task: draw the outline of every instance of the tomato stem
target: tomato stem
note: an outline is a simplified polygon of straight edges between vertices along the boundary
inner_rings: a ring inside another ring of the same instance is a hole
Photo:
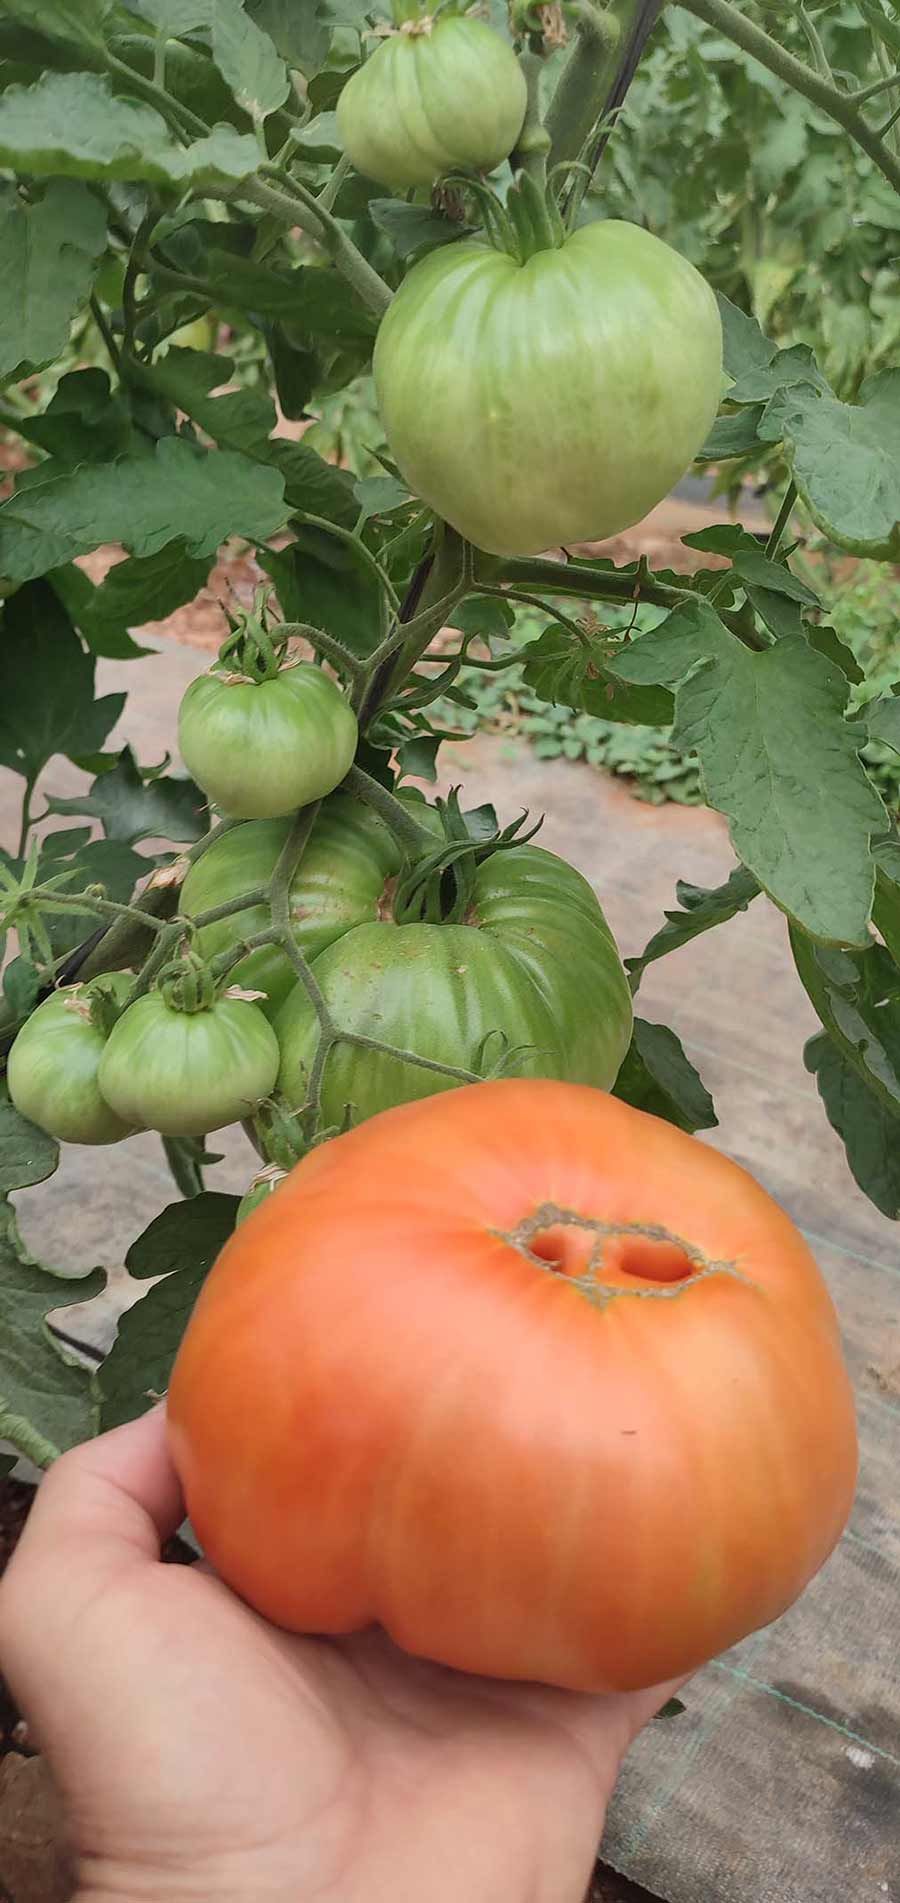
[[[680,0],[687,11],[727,37],[795,91],[822,109],[853,138],[896,190],[900,193],[900,160],[886,148],[879,132],[870,126],[859,111],[857,98],[841,89],[780,45],[726,0]]]
[[[406,807],[392,793],[359,767],[353,765],[341,784],[347,791],[372,808],[384,822],[404,850],[415,855],[434,847],[434,835],[418,823]]]

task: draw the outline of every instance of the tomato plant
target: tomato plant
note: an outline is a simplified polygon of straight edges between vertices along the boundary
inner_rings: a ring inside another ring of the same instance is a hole
[[[506,1079],[394,1111],[312,1153],[228,1244],[203,1291],[176,1364],[169,1394],[170,1433],[193,1525],[223,1577],[265,1615],[294,1630],[343,1633],[378,1622],[407,1650],[465,1670],[601,1692],[654,1684],[690,1669],[786,1609],[831,1550],[847,1518],[856,1474],[855,1418],[832,1304],[807,1247],[780,1208],[737,1166],[679,1131],[593,1090]],[[241,1429],[248,1403],[255,1434]]]
[[[457,1196],[450,1131],[458,1102],[518,1102],[518,1089],[599,1086],[691,1133],[715,1122],[715,1107],[673,1030],[631,1012],[648,968],[731,919],[724,958],[741,964],[741,915],[769,900],[818,1025],[804,1055],[856,1179],[887,1219],[900,1217],[900,851],[896,821],[868,770],[872,746],[900,754],[897,681],[866,679],[833,628],[815,544],[895,551],[900,517],[893,270],[900,185],[896,26],[884,0],[783,10],[752,0],[608,0],[459,7],[293,6],[234,0],[187,10],[132,1],[69,8],[8,0],[0,27],[0,158],[5,176],[0,353],[9,492],[0,503],[0,763],[22,785],[21,827],[0,854],[1,1033],[12,1101],[0,1101],[0,1196],[46,1178],[64,1142],[158,1130],[179,1195],[128,1254],[149,1285],[94,1375],[68,1361],[43,1320],[59,1293],[0,1206],[7,1340],[0,1344],[0,1430],[38,1463],[164,1391],[195,1290],[236,1220],[239,1198],[206,1187],[208,1131],[240,1121],[277,1171],[300,1167],[241,1227],[246,1260],[334,1156],[380,1155],[379,1110],[447,1131],[446,1192]],[[666,1397],[679,1402],[739,1326],[752,1350],[747,1399],[777,1478],[782,1556],[762,1541],[753,1469],[706,1464],[693,1415],[670,1510],[721,1558],[721,1599],[684,1586],[658,1629],[693,1653],[777,1611],[813,1563],[837,1529],[849,1473],[837,1406],[823,1426],[840,1440],[811,1523],[798,1397],[838,1395],[821,1300],[798,1244],[782,1227],[760,1272],[765,1304],[733,1276],[602,1314],[600,1404],[614,1406],[628,1341],[665,1342]],[[530,711],[671,733],[735,848],[734,870],[712,890],[681,882],[658,928],[622,965],[596,893],[506,814],[447,793],[476,678],[523,688]],[[220,623],[221,652],[184,698],[179,761],[135,756],[119,680],[151,673],[140,631],[200,598]],[[660,499],[694,461],[732,492],[748,472],[772,494],[769,534],[725,520],[693,536],[690,575],[593,546]],[[741,1178],[710,1158],[652,1206],[671,1233],[734,1255],[736,1230],[708,1226],[700,1201],[765,1210]],[[556,1131],[520,1132],[534,1195],[547,1198]],[[796,1346],[796,1385],[769,1414],[758,1382],[785,1378],[768,1315]],[[732,1494],[753,1533],[743,1599],[737,1591]],[[132,1195],[134,1146],[110,1157],[111,1194]],[[482,1343],[503,1383],[515,1359],[495,1333]],[[637,1529],[638,1576],[663,1562]],[[550,1433],[537,1381],[522,1406]],[[610,1129],[645,1128],[600,1098]],[[406,1162],[409,1208],[426,1180]],[[805,1345],[791,1288],[808,1302]],[[409,791],[439,778],[443,800]],[[670,1566],[687,1564],[676,1526]]]
[[[346,153],[359,172],[395,189],[430,185],[443,174],[462,168],[490,171],[509,155],[521,130],[526,108],[526,81],[510,47],[489,25],[474,17],[444,12],[433,18],[426,4],[407,6],[400,1],[394,12],[402,15],[400,30],[382,41],[342,89],[337,106],[337,126]]]

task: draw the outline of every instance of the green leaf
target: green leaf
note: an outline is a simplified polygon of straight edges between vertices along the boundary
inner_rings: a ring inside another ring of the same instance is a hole
[[[723,415],[717,418],[704,445],[695,458],[697,462],[718,462],[750,454],[758,445],[758,426],[763,413],[763,404],[748,405],[734,414]]]
[[[672,742],[684,751],[697,750],[707,801],[727,816],[736,853],[778,905],[816,937],[844,944],[865,944],[874,880],[869,838],[886,831],[886,812],[859,759],[861,730],[843,719],[848,684],[836,668],[804,642],[785,640],[760,653],[751,652],[726,630],[708,603],[701,602],[675,610],[660,627],[636,640],[616,661],[616,671],[630,681],[663,683],[676,689],[676,718]]]
[[[300,71],[310,79],[324,66],[331,45],[331,27],[323,15],[323,7],[310,0],[263,0],[247,0],[247,11],[268,34],[278,52],[290,67]]]
[[[676,1034],[667,1026],[636,1018],[630,1045],[613,1088],[613,1095],[634,1107],[660,1117],[688,1132],[715,1126],[718,1122],[712,1100],[696,1070],[687,1057]]]
[[[838,667],[848,681],[858,685],[864,678],[863,671],[851,649],[838,636],[835,630],[827,625],[806,623],[803,628],[803,636],[810,645]]]
[[[873,908],[873,923],[883,939],[895,963],[900,971],[900,886],[897,863],[884,865],[876,858],[876,887]]]
[[[260,122],[284,103],[290,89],[287,71],[268,34],[246,12],[240,0],[216,0],[212,21],[212,52],[214,61],[238,103],[254,120]]]
[[[764,335],[756,320],[731,302],[723,293],[719,292],[717,296],[723,330],[723,355],[726,374],[734,381],[738,381],[748,372],[766,366],[776,353],[776,345]]]
[[[103,582],[95,587],[81,569],[71,565],[50,572],[48,578],[95,655],[119,659],[134,658],[153,651],[134,644],[127,630],[163,619],[195,597],[208,579],[210,560],[189,555],[182,541],[174,541],[152,556],[129,558],[114,565]]]
[[[795,386],[809,386],[813,390],[828,391],[828,385],[817,366],[811,348],[798,344],[788,349],[776,351],[768,363],[746,370],[727,392],[727,399],[731,402],[746,404],[767,403],[784,391],[792,392]],[[764,433],[761,424],[757,429],[760,436]]]
[[[130,844],[146,838],[158,838],[179,842],[191,842],[201,837],[209,827],[206,796],[189,778],[159,777],[143,778],[127,746],[120,755],[116,766],[95,779],[88,794],[77,798],[48,800],[48,811],[63,815],[84,815],[101,821],[107,839]]]
[[[797,971],[820,1020],[844,1058],[892,1115],[900,1117],[900,994],[897,969],[886,950],[872,942],[867,952],[849,952],[818,944],[794,926],[789,936]]]
[[[136,180],[168,185],[228,185],[253,175],[261,157],[255,138],[225,124],[187,147],[180,145],[159,113],[150,106],[117,96],[105,74],[50,72],[30,87],[10,86],[0,96],[0,164],[38,176]]]
[[[140,14],[152,22],[162,37],[179,38],[211,25],[217,0],[136,0],[136,7]]]
[[[471,595],[458,603],[447,614],[448,625],[467,635],[479,637],[488,643],[492,638],[505,639],[515,622],[515,613],[510,603],[498,597]]]
[[[58,460],[58,467],[86,462],[110,461],[124,453],[147,455],[152,454],[152,447],[147,438],[137,433],[129,406],[120,392],[112,393],[108,374],[98,368],[87,368],[62,376],[47,408],[39,415],[22,419],[20,434]]]
[[[33,781],[50,758],[60,753],[69,755],[101,746],[125,705],[124,693],[94,699],[94,660],[84,650],[63,607],[46,581],[40,580],[21,589],[5,602],[0,660],[0,763]]]
[[[729,555],[737,574],[745,584],[775,592],[808,608],[819,608],[819,598],[809,586],[792,573],[784,562],[771,559],[764,554],[754,537],[740,525],[728,523],[682,536],[684,546]]]
[[[319,113],[302,127],[294,127],[292,133],[293,148],[304,158],[317,161],[334,161],[341,155],[343,148],[337,128],[337,115],[331,111]]]
[[[27,1017],[37,1004],[41,985],[40,974],[34,965],[24,956],[16,956],[6,966],[3,973],[3,995],[17,1019]]]
[[[258,560],[275,584],[283,614],[287,620],[301,620],[333,634],[362,658],[379,643],[380,590],[376,579],[355,560],[350,549],[316,528],[300,528],[296,541],[284,550],[260,550]]]
[[[404,483],[389,475],[377,475],[359,479],[354,484],[354,493],[359,504],[360,514],[365,522],[374,516],[386,515],[397,509],[409,506],[413,499]]]
[[[399,777],[415,777],[432,784],[437,778],[436,757],[444,736],[440,734],[416,734],[405,740],[398,746],[396,754]]]
[[[830,1124],[844,1142],[849,1166],[858,1185],[887,1219],[900,1219],[900,1104],[897,1113],[892,1113],[862,1079],[831,1039],[823,1032],[808,1042],[803,1055],[806,1067],[815,1077],[818,1090]]]
[[[28,371],[52,361],[67,345],[72,318],[88,297],[96,267],[106,243],[106,217],[102,203],[84,186],[73,180],[51,180],[43,197],[29,206],[20,200],[9,202],[0,217],[0,379],[21,378]]]
[[[115,0],[3,0],[2,11],[11,17],[40,30],[44,34],[78,47],[94,50],[104,46],[103,24],[112,9]]]
[[[706,889],[678,880],[676,884],[676,895],[679,909],[665,912],[666,923],[649,940],[642,954],[625,960],[633,993],[637,990],[642,976],[648,965],[676,950],[710,929],[727,922],[743,910],[759,895],[760,887],[753,875],[743,865],[735,867],[724,884],[716,888]]]
[[[307,416],[309,405],[316,389],[321,382],[322,368],[320,357],[316,350],[291,343],[280,325],[273,325],[267,329],[267,341],[279,404],[283,415],[293,420],[301,420]]]
[[[170,1172],[183,1198],[193,1198],[204,1191],[202,1168],[223,1160],[222,1155],[208,1152],[204,1140],[191,1137],[172,1137],[162,1136],[162,1144]]]
[[[655,685],[628,687],[618,675],[618,656],[624,651],[619,644],[611,644],[602,637],[586,634],[582,644],[562,625],[549,625],[538,639],[526,644],[521,652],[525,681],[541,698],[553,704],[563,704],[600,718],[632,724],[668,726],[674,717],[671,693]]]
[[[67,1358],[47,1329],[46,1312],[98,1294],[106,1281],[102,1269],[81,1276],[64,1275],[35,1261],[22,1243],[10,1204],[0,1204],[0,1436],[41,1466],[48,1466],[58,1454],[97,1432],[97,1410],[91,1394],[91,1375]]]
[[[150,458],[123,458],[114,464],[56,473],[47,465],[39,473],[42,479],[0,504],[0,569],[10,581],[21,582],[60,566],[106,542],[119,542],[136,555],[153,555],[174,539],[181,541],[196,557],[212,556],[229,534],[240,533],[250,540],[266,538],[283,525],[286,517],[282,479],[274,469],[264,469],[243,455],[223,450],[214,455],[197,449],[183,439],[171,437],[161,440]]]
[[[368,213],[377,229],[387,236],[397,257],[403,261],[458,239],[466,235],[466,227],[455,223],[426,206],[409,204],[396,198],[376,198],[369,200]]]
[[[139,1279],[161,1277],[143,1298],[120,1318],[117,1339],[96,1377],[101,1400],[101,1425],[104,1430],[141,1416],[167,1389],[175,1356],[189,1316],[207,1274],[232,1231],[239,1198],[205,1192],[169,1206],[157,1216],[129,1251],[125,1263],[131,1275]]]
[[[48,1179],[58,1167],[59,1147],[54,1139],[20,1116],[5,1094],[0,1093],[0,1197],[18,1189],[29,1187]]]
[[[888,695],[868,704],[865,711],[870,737],[890,746],[895,752],[900,753],[900,695]]]
[[[306,444],[270,439],[277,418],[270,398],[250,388],[217,396],[211,393],[229,379],[233,365],[227,357],[181,349],[171,352],[147,374],[146,383],[192,417],[207,434],[223,447],[241,450],[254,459],[273,465],[283,476],[286,500],[292,510],[304,509],[351,528],[355,523],[359,510],[354,495],[354,479],[349,471],[337,469]],[[312,616],[299,614],[296,618],[310,620]]]
[[[875,559],[900,560],[900,370],[885,370],[868,379],[861,387],[858,404],[845,404],[829,394],[817,396],[811,390],[794,390],[760,426],[760,434],[770,440],[782,435],[787,458],[800,494],[818,527],[838,546],[856,555]]]

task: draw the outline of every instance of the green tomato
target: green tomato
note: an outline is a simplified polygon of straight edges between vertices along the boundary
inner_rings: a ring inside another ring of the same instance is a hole
[[[106,987],[120,1005],[135,981],[130,973],[114,973],[88,983],[59,988],[35,1010],[19,1032],[9,1053],[7,1074],[10,1096],[20,1114],[60,1141],[98,1146],[123,1140],[140,1121],[129,1117],[122,1119],[108,1106],[98,1086],[98,1070],[105,1043],[103,1032],[91,1021],[90,1002],[98,986]]]
[[[540,848],[525,845],[496,853],[477,868],[474,900],[466,924],[397,924],[388,919],[355,927],[314,959],[313,970],[337,1026],[441,1063],[480,1073],[502,1058],[504,1050],[522,1047],[513,1066],[518,1074],[610,1087],[630,1041],[632,1014],[630,991],[610,930],[591,887],[571,866]],[[328,1054],[321,1104],[325,1124],[340,1124],[347,1103],[360,1121],[386,1108],[452,1087],[453,1079],[388,1055],[339,1043]],[[318,1036],[316,1019],[304,990],[296,985],[274,1020],[282,1055],[278,1086],[288,1103],[298,1107],[304,1100]]]
[[[526,81],[512,49],[493,29],[475,18],[448,15],[390,34],[342,89],[336,108],[338,135],[356,170],[396,190],[431,185],[442,173],[460,168],[490,171],[509,155],[522,128],[526,104]]]
[[[133,1003],[116,1024],[103,1051],[99,1071],[99,1086],[109,1106],[123,1119],[170,1136],[200,1136],[248,1116],[273,1089],[280,1056],[272,1028],[254,1003],[222,996],[208,1008],[189,1013],[172,1008],[159,992],[152,992]]]
[[[693,265],[637,225],[609,220],[578,228],[557,248],[538,251],[524,263],[477,240],[441,248],[413,266],[382,320],[374,353],[376,392],[389,447],[408,485],[467,539],[495,554],[526,554],[578,540],[607,538],[639,520],[669,492],[701,448],[718,409],[722,361],[721,322],[713,294]]]
[[[400,852],[393,837],[376,814],[344,794],[335,792],[320,811],[291,886],[290,914],[298,947],[309,960],[357,924],[377,920],[388,884],[400,869]],[[289,828],[287,821],[253,821],[223,834],[190,869],[181,894],[181,911],[191,919],[269,881]],[[295,983],[295,972],[285,954],[273,945],[256,949],[232,971],[232,981],[243,988],[265,992],[267,1014],[278,1008]],[[201,930],[196,943],[206,961],[266,928],[270,921],[266,906],[250,907]],[[409,802],[420,822],[441,831],[437,814],[422,801]]]
[[[303,662],[283,668],[273,678],[256,684],[214,669],[192,681],[182,700],[179,715],[179,747],[187,769],[209,797],[227,816],[263,820],[287,814],[330,793],[347,773],[355,754],[358,732],[356,717],[337,684],[317,666]]]
[[[269,1165],[255,1176],[241,1200],[235,1217],[235,1228],[239,1227],[258,1208],[270,1198],[287,1178],[288,1172],[275,1165]]]

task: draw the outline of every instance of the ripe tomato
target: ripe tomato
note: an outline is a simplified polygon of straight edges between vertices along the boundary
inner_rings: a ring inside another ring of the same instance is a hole
[[[102,1029],[91,1020],[91,1000],[103,987],[121,1004],[134,982],[131,973],[111,973],[89,984],[76,984],[59,988],[36,1009],[20,1030],[9,1053],[7,1074],[10,1096],[20,1114],[60,1141],[99,1146],[121,1140],[137,1126],[133,1118],[121,1119],[111,1110],[101,1094],[96,1076],[106,1040]]]
[[[179,747],[187,769],[210,798],[227,816],[259,820],[285,815],[330,793],[352,765],[358,734],[356,717],[337,684],[317,666],[302,662],[284,667],[271,679],[255,682],[214,669],[190,683],[179,710]]]
[[[477,867],[474,899],[464,924],[393,923],[388,897],[378,922],[360,925],[334,941],[313,962],[313,971],[338,1027],[414,1052],[433,1061],[476,1072],[498,1061],[506,1048],[528,1047],[515,1060],[520,1074],[610,1086],[631,1039],[631,996],[615,943],[592,888],[572,866],[538,847],[525,845],[495,853]],[[374,1050],[338,1043],[327,1059],[321,1101],[325,1125],[340,1125],[348,1103],[358,1121],[402,1102],[454,1087],[453,1079]],[[282,1054],[278,1089],[294,1107],[304,1102],[318,1039],[317,1020],[304,990],[296,984],[274,1019]]]
[[[442,173],[459,168],[490,171],[509,155],[521,130],[526,106],[526,80],[511,48],[492,28],[477,19],[448,15],[413,23],[384,40],[346,84],[336,105],[339,138],[357,171],[395,189],[431,185]]]
[[[353,926],[377,919],[388,882],[399,872],[400,854],[392,835],[372,810],[337,792],[327,801],[317,818],[291,888],[291,915],[298,947],[310,959]],[[250,822],[222,835],[189,871],[182,890],[181,911],[192,918],[269,881],[289,828],[286,821]],[[292,966],[278,947],[260,947],[233,970],[233,983],[266,992],[271,1010],[281,1004],[296,981]],[[269,920],[265,906],[248,908],[200,931],[197,948],[206,960],[267,927]],[[423,824],[440,825],[434,809],[417,800],[413,809]]]
[[[830,1552],[848,1516],[857,1464],[853,1406],[832,1305],[809,1250],[785,1214],[741,1168],[678,1130],[591,1089],[505,1079],[400,1108],[314,1150],[227,1244],[200,1297],[177,1358],[167,1403],[171,1440],[192,1523],[220,1574],[265,1616],[292,1630],[341,1634],[379,1622],[405,1650],[468,1671],[594,1691],[640,1688],[687,1671],[786,1610]]]
[[[273,1031],[255,1004],[222,996],[209,1007],[192,1012],[174,1009],[159,992],[151,992],[131,1005],[116,1024],[103,1051],[98,1074],[101,1093],[116,1114],[128,1122],[172,1136],[200,1136],[248,1116],[272,1090],[278,1066],[278,1048]]]
[[[414,266],[390,305],[376,339],[374,366],[378,403],[391,451],[410,487],[469,540],[496,554],[526,554],[575,540],[607,538],[640,519],[668,493],[699,451],[719,407],[722,354],[721,324],[713,293],[691,264],[651,234],[631,224],[608,220],[577,228],[558,248],[538,251],[524,263],[477,240],[440,248]]]

